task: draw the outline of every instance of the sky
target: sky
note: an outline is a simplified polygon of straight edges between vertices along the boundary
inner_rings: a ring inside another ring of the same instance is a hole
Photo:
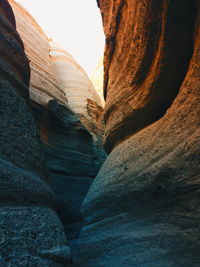
[[[70,53],[85,70],[90,77],[97,64],[99,59],[103,54],[105,39],[103,32],[101,16],[95,0],[16,0],[17,2],[22,4],[32,15],[47,35],[50,38],[62,45],[62,47]]]

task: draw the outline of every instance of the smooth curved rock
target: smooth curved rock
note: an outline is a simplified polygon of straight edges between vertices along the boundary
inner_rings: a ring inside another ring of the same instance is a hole
[[[67,97],[69,107],[76,113],[81,114],[88,118],[87,105],[87,99],[95,101],[101,107],[101,103],[99,97],[96,92],[92,84],[87,75],[80,65],[74,60],[74,58],[59,45],[53,41],[50,43],[51,47],[50,55],[54,64],[55,70],[58,77],[61,89],[64,91]]]
[[[24,43],[25,49],[26,54],[29,60],[31,69],[30,90],[30,99],[42,105],[46,106],[50,100],[55,98],[59,100],[62,104],[67,104],[66,94],[60,89],[56,74],[54,70],[53,63],[49,55],[50,47],[48,38],[40,27],[35,20],[27,10],[19,4],[13,0],[9,0],[15,14],[17,30]]]
[[[98,97],[89,79],[82,68],[77,64],[71,56],[72,64],[77,72],[77,76],[71,76],[71,69],[65,63],[62,70],[58,69],[73,81],[72,82],[80,85],[82,89],[78,91],[76,87],[70,88],[73,99],[69,97],[69,105],[62,84],[62,80],[65,76],[60,80],[60,74],[58,71],[58,79],[56,74],[57,70],[54,65],[54,58],[50,47],[49,40],[35,20],[24,8],[13,0],[10,1],[15,13],[17,24],[17,28],[25,45],[25,50],[29,59],[31,68],[30,93],[30,99],[29,104],[39,128],[40,132],[40,136],[45,154],[45,159],[49,176],[49,183],[54,192],[56,201],[56,209],[64,226],[68,237],[74,239],[79,235],[79,231],[82,224],[82,218],[80,212],[80,206],[82,201],[88,190],[89,186],[99,169],[105,159],[106,155],[102,148],[103,122],[103,110],[96,102],[100,102]],[[68,53],[62,50],[65,60]],[[69,108],[72,105],[73,110]]]
[[[102,58],[101,56],[97,65],[92,74],[91,79],[92,82],[100,98],[102,105],[103,106],[105,106],[105,102],[103,94],[103,78],[104,74],[103,63],[103,55]]]
[[[96,162],[97,158],[92,135],[84,125],[76,114],[68,108],[59,104],[55,99],[49,102],[45,120],[46,124],[46,140],[44,140],[44,145],[46,153],[46,160],[51,179],[51,186],[56,196],[57,206],[57,210],[64,225],[68,237],[72,239],[77,238],[79,234],[79,231],[82,225],[82,217],[80,213],[80,206],[85,196],[92,181],[96,175],[100,167]]]
[[[186,74],[187,68],[191,58],[193,47],[193,41],[195,13],[194,1],[182,0],[172,1],[168,0],[160,1],[151,1],[147,0],[135,1],[107,0],[99,2],[103,20],[104,31],[106,36],[106,44],[104,62],[104,94],[106,99],[105,114],[106,129],[105,130],[105,149],[109,152],[119,143],[126,139],[130,136],[162,117],[173,101],[177,94]]]
[[[87,267],[100,266],[125,266],[129,267],[136,266],[160,266],[164,267],[173,266],[199,266],[200,262],[199,218],[200,208],[200,77],[200,1],[159,1],[166,5],[166,9],[156,9],[157,1],[125,1],[125,3],[118,19],[118,29],[127,29],[122,34],[116,33],[116,12],[123,1],[116,1],[114,6],[112,1],[99,1],[104,17],[104,23],[111,19],[110,24],[104,24],[106,33],[112,30],[114,34],[116,48],[114,56],[109,66],[109,82],[106,107],[115,103],[116,99],[113,95],[115,91],[122,104],[123,91],[120,86],[116,87],[111,81],[115,77],[119,83],[118,76],[129,78],[131,72],[133,81],[138,77],[135,71],[138,65],[132,66],[131,61],[135,62],[135,56],[131,54],[122,56],[117,47],[121,44],[119,38],[125,43],[122,49],[136,45],[125,35],[135,27],[135,33],[138,37],[138,46],[143,43],[143,33],[148,34],[148,21],[154,18],[155,28],[160,27],[160,20],[170,6],[178,4],[178,10],[173,10],[178,17],[170,16],[165,29],[169,37],[174,30],[178,37],[182,29],[182,23],[178,24],[181,13],[182,20],[189,22],[192,9],[194,13],[191,19],[196,22],[190,33],[196,33],[192,36],[185,30],[186,35],[182,34],[184,49],[184,43],[192,44],[192,56],[188,66],[183,64],[186,75],[172,104],[163,117],[123,141],[123,137],[110,154],[94,181],[85,199],[82,207],[86,226],[82,229],[81,238],[81,259],[78,265]],[[171,72],[172,65],[163,61],[163,68],[169,71],[168,79],[170,84],[173,76]],[[181,56],[182,46],[173,46],[176,60]],[[121,121],[121,127],[126,129],[128,118],[133,123],[132,117],[125,113],[126,118]],[[151,84],[148,74],[138,88],[139,92],[145,83]],[[160,57],[153,53],[153,62]],[[131,29],[129,23],[137,18]],[[174,18],[179,30],[175,29],[173,22]],[[154,16],[154,10],[150,9],[153,5],[158,16]],[[141,76],[145,73],[144,65],[141,69]],[[113,119],[121,112],[116,110]],[[111,121],[107,120],[107,130],[110,126]],[[134,133],[135,125],[128,130]],[[107,45],[106,57],[110,51]],[[132,89],[132,97],[135,97],[135,91]],[[126,80],[120,85],[124,88]],[[144,45],[141,51],[146,52]],[[132,6],[136,7],[133,14]],[[163,82],[166,76],[161,76]],[[147,21],[143,25],[141,21]],[[117,73],[120,67],[121,72]],[[170,61],[174,60],[173,56]],[[123,14],[127,14],[126,18]]]
[[[45,181],[47,177],[44,163],[44,159],[39,138],[39,132],[26,102],[29,98],[28,88],[29,84],[30,70],[27,57],[25,56],[23,44],[15,28],[15,21],[12,10],[7,1],[2,0],[0,7],[0,94],[0,111],[1,117],[0,140],[0,200],[1,204],[0,209],[0,262],[7,264],[1,266],[66,266],[68,261],[65,257],[56,261],[42,255],[40,252],[44,250],[50,250],[57,248],[63,249],[67,245],[63,228],[53,208],[53,195],[52,191]]]
[[[80,207],[92,181],[97,174],[105,159],[106,155],[102,147],[101,139],[102,131],[100,122],[102,115],[102,110],[98,110],[96,103],[90,103],[88,114],[94,116],[94,118],[89,120],[83,116],[75,114],[68,106],[61,105],[56,99],[49,101],[45,111],[43,107],[35,103],[32,103],[32,109],[36,119],[40,127],[40,134],[42,139],[45,152],[45,157],[50,176],[50,185],[55,195],[56,203],[56,210],[63,224],[71,249],[71,257],[76,254],[75,259],[77,257],[76,248],[80,230],[82,228],[83,224],[82,216],[80,212]],[[95,122],[99,121],[99,125]]]

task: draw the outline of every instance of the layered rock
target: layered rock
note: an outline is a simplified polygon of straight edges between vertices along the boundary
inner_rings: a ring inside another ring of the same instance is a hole
[[[105,157],[106,156],[99,153],[100,149],[94,142],[93,137],[94,131],[91,127],[91,123],[85,126],[88,120],[84,120],[84,124],[83,121],[84,117],[77,116],[69,107],[59,104],[56,99],[49,102],[49,103],[45,113],[39,106],[33,105],[33,110],[38,122],[41,126],[41,134],[45,150],[47,164],[51,179],[50,184],[56,196],[57,206],[57,210],[64,225],[68,237],[72,239],[77,238],[82,224],[82,218],[80,214],[80,206],[88,190],[89,186],[96,175]],[[43,120],[39,119],[43,117]],[[90,128],[91,132],[88,129]]]
[[[106,37],[106,43],[104,63],[104,95],[106,98],[105,115],[106,127],[105,147],[109,152],[121,141],[162,117],[173,101],[178,92],[186,73],[187,67],[192,54],[195,11],[192,2],[187,0],[169,1],[134,1],[119,1],[100,1],[101,11],[103,19],[104,30]],[[180,13],[180,5],[182,5]]]
[[[87,105],[87,98],[97,103],[97,105],[101,106],[101,103],[99,97],[96,92],[91,81],[89,79],[87,75],[80,65],[76,62],[72,56],[59,45],[53,41],[51,41],[51,49],[50,53],[52,60],[54,64],[55,70],[59,80],[60,87],[65,93],[67,97],[69,106],[75,113],[79,113],[88,118]]]
[[[200,206],[199,193],[200,175],[200,67],[200,2],[184,0],[178,1],[167,0],[163,1],[146,0],[140,1],[110,1],[99,1],[103,18],[104,28],[107,40],[104,63],[105,73],[105,82],[106,108],[105,112],[107,133],[105,143],[107,150],[114,148],[95,179],[85,199],[82,207],[86,225],[82,230],[81,239],[81,260],[78,266],[164,266],[198,266],[200,262],[199,219]]]
[[[103,79],[104,75],[103,62],[103,55],[99,60],[97,65],[92,74],[91,79],[92,82],[95,88],[95,89],[100,97],[102,105],[104,106],[105,104],[104,96],[103,91]]]
[[[12,0],[9,0],[15,13],[17,24],[17,28],[24,43],[26,52],[30,62],[31,71],[30,90],[30,106],[37,123],[40,130],[40,136],[45,154],[45,159],[49,175],[49,183],[55,194],[56,202],[56,209],[65,228],[68,238],[77,238],[82,223],[82,219],[80,213],[80,205],[85,195],[92,180],[96,175],[105,158],[105,153],[102,148],[101,140],[103,133],[103,111],[101,107],[99,98],[92,84],[84,71],[69,54],[53,42],[50,42],[39,26],[30,14],[22,7]]]
[[[13,0],[9,0],[15,14],[16,22],[17,29],[24,43],[25,47],[25,52],[28,57],[31,69],[30,90],[30,99],[42,105],[47,105],[50,100],[55,98],[59,100],[62,104],[67,104],[67,100],[65,94],[61,89],[58,82],[56,74],[54,70],[53,63],[51,62],[49,53],[50,49],[49,40],[41,28],[34,19],[28,11],[19,4]]]
[[[0,260],[1,266],[66,266],[68,261],[69,253],[69,249],[66,245],[66,241],[63,228],[53,208],[53,195],[52,191],[46,182],[46,174],[43,155],[39,138],[39,133],[29,108],[25,100],[29,99],[29,87],[30,70],[27,57],[25,56],[23,44],[15,28],[15,19],[11,8],[7,1],[2,0],[0,7],[0,18],[1,22],[0,29],[0,100],[1,125],[0,132],[0,197],[1,201],[0,212],[0,238],[1,242],[0,255]]]

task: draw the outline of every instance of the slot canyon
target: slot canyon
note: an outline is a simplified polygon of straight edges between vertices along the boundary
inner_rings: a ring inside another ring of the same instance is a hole
[[[105,39],[104,56],[99,62],[91,78],[68,51],[47,36],[36,20],[24,7],[14,0],[0,0],[0,116],[1,120],[0,137],[0,266],[4,267],[114,267],[200,267],[200,261],[200,62],[200,0],[94,0],[101,15]]]

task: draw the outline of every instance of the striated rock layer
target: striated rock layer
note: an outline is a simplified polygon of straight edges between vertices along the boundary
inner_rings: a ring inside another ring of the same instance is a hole
[[[65,93],[67,97],[69,106],[75,113],[79,113],[87,117],[88,117],[87,106],[87,99],[94,100],[100,107],[101,105],[100,99],[95,90],[92,83],[89,79],[87,75],[80,65],[74,60],[74,58],[59,45],[53,41],[50,42],[51,46],[50,54],[54,65],[55,70],[59,80],[60,87]]]
[[[105,147],[107,151],[111,151],[121,141],[162,117],[175,98],[186,74],[188,65],[192,54],[195,14],[194,1],[183,0],[173,1],[166,0],[164,1],[118,1],[100,1],[101,12],[103,19],[104,30],[106,37],[106,44],[104,62],[104,94],[106,98],[105,115],[106,126]]]
[[[94,125],[83,117],[76,114],[68,107],[60,104],[56,99],[49,101],[46,111],[40,106],[32,102],[32,108],[37,121],[40,126],[44,149],[45,149],[46,161],[50,175],[50,184],[56,196],[57,207],[57,211],[64,225],[68,237],[72,239],[77,238],[82,224],[82,218],[80,212],[80,206],[88,190],[89,186],[96,175],[105,158],[105,154],[100,146],[98,148],[98,137],[95,145],[94,142],[93,135],[95,131]]]
[[[39,134],[26,101],[29,97],[28,88],[29,84],[30,70],[27,58],[25,55],[23,44],[15,28],[15,19],[11,8],[7,1],[2,0],[0,6],[0,97],[0,111],[1,117],[0,140],[0,197],[1,201],[0,212],[0,262],[1,266],[67,266],[69,255],[69,249],[66,245],[66,241],[63,228],[53,208],[53,194],[51,189],[46,183],[46,173],[44,165],[44,159],[39,138]]]
[[[200,1],[183,0],[179,1],[131,0],[124,1],[120,0],[114,1],[99,1],[107,40],[104,63],[105,69],[106,115],[106,146],[108,150],[114,148],[95,179],[83,203],[82,209],[86,224],[81,233],[81,260],[77,266],[131,266],[199,266],[200,262],[199,248],[200,249],[199,231],[200,197],[199,189],[200,183],[200,8]],[[163,112],[157,115],[160,106]]]
[[[26,55],[28,57],[31,69],[30,90],[30,98],[34,101],[42,105],[47,105],[48,101],[55,98],[59,100],[62,104],[67,104],[67,100],[65,94],[61,89],[58,82],[56,74],[54,70],[53,63],[50,59],[49,50],[50,52],[50,47],[48,38],[40,27],[30,13],[19,4],[13,0],[9,0],[10,3],[13,9],[16,20],[17,29],[24,43]]]
[[[82,219],[80,213],[80,206],[91,182],[96,175],[106,156],[102,147],[103,123],[103,111],[100,105],[100,100],[91,83],[84,71],[67,52],[62,49],[52,41],[50,42],[32,16],[21,6],[14,1],[10,0],[11,4],[16,16],[17,28],[24,43],[26,52],[30,62],[31,71],[30,90],[30,106],[36,121],[40,130],[40,136],[45,154],[45,159],[49,175],[49,183],[54,192],[56,200],[56,209],[65,228],[68,238],[77,238],[82,223]]]

